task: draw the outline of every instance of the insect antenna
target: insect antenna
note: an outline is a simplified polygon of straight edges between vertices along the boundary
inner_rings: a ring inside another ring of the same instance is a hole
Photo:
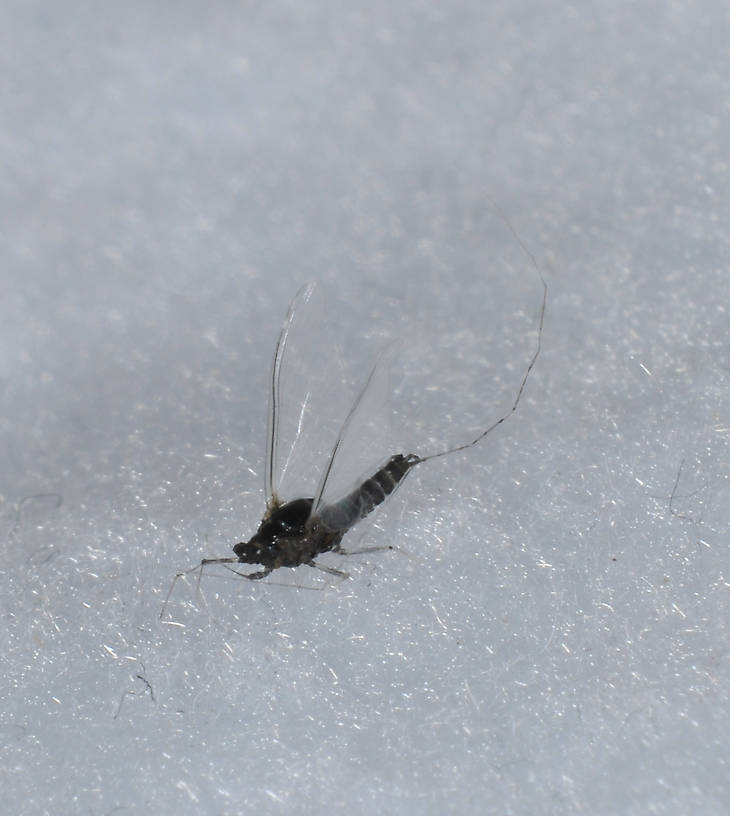
[[[439,452],[424,456],[419,456],[417,464],[465,450],[476,445],[515,413],[519,405],[528,379],[535,365],[540,354],[541,348],[547,297],[547,284],[542,274],[535,258],[500,208],[494,204],[500,216],[505,222],[522,249],[528,255],[540,278],[543,288],[543,294],[538,325],[536,348],[531,358],[523,377],[511,408],[474,439],[468,442]]]

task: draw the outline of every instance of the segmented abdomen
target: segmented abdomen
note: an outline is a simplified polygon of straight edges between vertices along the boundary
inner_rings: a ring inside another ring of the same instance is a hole
[[[338,502],[323,507],[317,513],[317,522],[328,529],[335,531],[348,529],[367,515],[390,495],[402,481],[410,470],[422,460],[414,454],[396,454],[372,476]]]

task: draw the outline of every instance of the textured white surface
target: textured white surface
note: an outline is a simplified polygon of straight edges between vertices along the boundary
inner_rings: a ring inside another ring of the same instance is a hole
[[[5,0],[0,9],[0,371],[2,395],[0,782],[4,812],[16,814],[461,813],[722,814],[730,809],[728,373],[730,66],[726,2],[376,2],[47,3]],[[460,440],[508,406],[531,348],[540,295],[539,280],[489,202],[499,203],[541,262],[550,286],[543,353],[518,415],[479,449],[419,468],[365,534],[362,545],[395,543],[404,551],[348,558],[352,581],[336,584],[303,567],[288,576],[323,592],[206,577],[198,600],[193,582],[177,586],[166,625],[157,617],[173,573],[250,535],[261,515],[265,388],[273,345],[287,303],[302,280],[316,279],[329,297],[346,368],[323,355],[323,380],[349,389],[376,347],[393,335],[411,338],[396,408],[417,451]],[[674,503],[668,499],[684,459]]]

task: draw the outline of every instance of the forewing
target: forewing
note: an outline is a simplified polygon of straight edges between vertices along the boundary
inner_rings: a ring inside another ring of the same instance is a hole
[[[282,380],[287,387],[289,368],[292,364],[287,353],[291,333],[297,334],[302,322],[306,322],[306,308],[311,298],[314,288],[313,283],[308,283],[299,290],[291,302],[277,341],[270,375],[267,423],[267,437],[265,471],[265,491],[267,506],[280,502],[281,481],[298,435],[296,429],[301,427],[309,400],[306,393],[296,415],[295,395],[282,388]],[[282,414],[286,411],[287,415],[285,419],[285,426],[282,430]],[[282,403],[282,393],[286,400]],[[293,420],[295,429],[290,426]]]
[[[313,497],[330,447],[348,407],[347,389],[342,382],[341,371],[337,364],[338,356],[330,328],[330,320],[325,319],[325,303],[317,287],[310,283],[300,289],[290,306],[276,345],[269,384],[269,399],[265,478],[267,507],[296,498]]]

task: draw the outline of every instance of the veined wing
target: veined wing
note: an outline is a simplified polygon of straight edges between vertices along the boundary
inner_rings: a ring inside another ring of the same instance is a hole
[[[265,472],[265,492],[267,509],[280,503],[279,494],[280,483],[298,433],[293,436],[288,442],[284,463],[280,460],[280,422],[282,410],[281,397],[282,372],[290,333],[301,316],[300,308],[306,305],[310,299],[314,288],[313,283],[308,283],[299,290],[292,301],[277,341],[271,372],[267,421],[267,438]],[[297,426],[300,430],[308,402],[306,397],[300,408]]]
[[[390,424],[386,414],[389,406],[391,365],[399,344],[394,340],[382,350],[347,415],[338,434],[325,468],[322,472],[312,506],[312,517],[335,504],[346,495],[352,492],[385,463],[393,451],[389,443]]]
[[[331,328],[332,317],[329,305],[316,286],[310,283],[300,289],[291,303],[277,342],[270,377],[265,479],[267,507],[271,509],[286,501],[314,495],[329,449],[347,410],[349,398]]]

